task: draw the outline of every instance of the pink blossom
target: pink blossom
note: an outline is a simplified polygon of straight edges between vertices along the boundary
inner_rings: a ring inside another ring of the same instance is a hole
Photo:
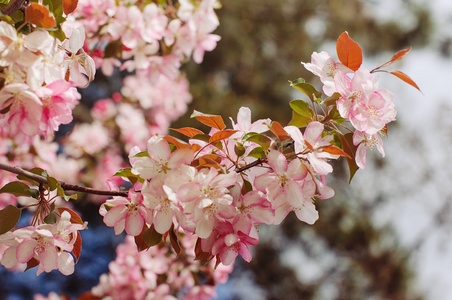
[[[294,141],[295,145],[295,151],[299,157],[307,159],[315,172],[319,175],[325,175],[332,172],[333,170],[331,165],[327,163],[327,159],[337,159],[338,157],[322,150],[322,147],[329,146],[334,136],[330,135],[322,136],[324,129],[324,125],[319,122],[310,122],[306,128],[304,133],[302,134],[300,130],[294,126],[288,126],[284,128]]]
[[[337,102],[337,107],[341,116],[349,119],[352,124],[357,130],[365,132],[369,134],[374,134],[382,129],[386,124],[395,119],[396,114],[392,100],[393,96],[388,90],[377,90],[378,79],[373,80],[371,73],[363,68],[359,68],[355,73],[352,79],[340,71],[335,78],[335,83],[337,90],[342,96]]]
[[[162,234],[166,233],[170,228],[173,223],[173,217],[177,217],[178,224],[184,224],[184,217],[181,205],[177,201],[176,196],[171,189],[164,185],[163,178],[160,177],[144,183],[142,191],[145,206],[153,211],[153,223],[156,231]]]
[[[152,3],[145,6],[143,10],[143,15],[144,25],[142,33],[143,40],[149,43],[162,39],[165,32],[165,29],[168,23],[168,18],[164,14],[162,8],[158,6],[154,3]]]
[[[235,208],[231,205],[233,200],[228,189],[229,186],[234,185],[237,179],[237,173],[233,172],[226,174],[218,174],[217,170],[212,168],[208,171],[204,169],[197,173],[193,181],[182,185],[177,189],[176,193],[178,201],[182,202],[183,207],[186,214],[191,214],[190,218],[196,225],[195,233],[202,238],[207,238],[211,233],[217,222],[226,219],[231,219],[235,216],[236,212]]]
[[[269,225],[274,223],[275,214],[271,204],[263,194],[257,191],[251,191],[242,196],[241,192],[237,189],[235,194],[240,194],[238,195],[234,195],[234,204],[237,208],[241,216],[242,216],[249,220],[251,224],[258,225],[264,223]]]
[[[277,151],[271,151],[267,157],[268,163],[272,170],[265,174],[255,177],[254,186],[260,191],[266,193],[268,198],[272,204],[273,209],[275,209],[275,224],[279,224],[291,210],[294,210],[300,220],[312,224],[318,219],[318,214],[312,202],[311,198],[315,196],[316,192],[316,184],[311,180],[305,179],[308,173],[305,165],[298,159],[294,159],[288,164],[284,155]]]
[[[151,179],[161,174],[166,174],[182,164],[189,164],[193,161],[194,154],[191,150],[187,148],[175,150],[172,154],[168,142],[159,136],[155,136],[148,140],[147,149],[148,157],[141,157],[132,162],[132,173],[139,175],[144,179]]]
[[[360,103],[365,102],[368,97],[373,93],[374,89],[374,84],[372,80],[372,75],[365,68],[359,68],[354,74],[351,80],[344,72],[338,71],[337,75],[334,79],[336,90],[340,93],[342,97],[337,101],[337,107],[340,114],[343,118],[351,118],[356,108],[355,107],[360,105]]]
[[[100,207],[100,213],[104,218],[104,223],[110,227],[114,227],[115,233],[117,236],[125,229],[127,234],[135,236],[141,233],[144,223],[152,223],[152,217],[143,204],[143,198],[141,194],[136,193],[130,188],[128,198],[120,197],[115,197],[108,201]]]
[[[251,110],[247,107],[241,107],[237,115],[237,123],[234,123],[231,117],[232,126],[234,130],[238,130],[242,132],[242,136],[245,133],[252,132],[261,133],[265,132],[269,130],[269,125],[271,124],[271,120],[267,118],[268,119],[261,119],[251,123]]]
[[[383,147],[383,142],[379,133],[374,134],[372,135],[364,133],[365,132],[355,131],[353,137],[353,142],[355,146],[358,146],[355,159],[357,164],[359,168],[364,169],[366,162],[366,154],[368,149],[372,150],[376,148],[382,155],[384,158],[385,154]]]
[[[336,90],[334,83],[334,78],[339,71],[346,73],[353,73],[353,71],[339,62],[335,62],[333,58],[327,53],[327,52],[323,51],[319,53],[314,52],[311,57],[311,63],[302,63],[307,70],[320,77],[320,79],[324,85],[323,89],[326,95],[331,96]]]
[[[28,66],[34,62],[37,58],[37,55],[31,53],[48,48],[54,39],[49,35],[47,31],[35,31],[26,36],[17,33],[13,27],[4,21],[0,21],[0,37],[1,35],[0,48],[1,52],[0,57],[0,66],[7,66],[14,63],[17,63],[24,66]]]
[[[42,103],[39,99],[29,88],[26,84],[20,83],[15,83],[3,87],[0,91],[0,110],[10,107],[8,113],[4,115],[0,115],[0,118],[4,118],[8,124],[10,134],[13,136],[19,132],[21,132],[27,135],[32,136],[39,133],[38,124],[41,118],[42,110]]]
[[[219,255],[221,261],[225,266],[232,265],[239,253],[247,262],[251,261],[252,255],[248,247],[248,245],[254,246],[258,244],[258,239],[251,236],[250,234],[252,226],[241,228],[237,218],[233,223],[227,222],[220,222],[215,229],[215,234],[212,235],[213,239],[209,237],[209,241],[203,243],[203,250],[206,251],[211,247],[211,251],[212,255]]]
[[[39,88],[36,92],[36,95],[42,100],[43,106],[43,110],[40,124],[39,125],[41,132],[49,136],[53,135],[53,132],[58,130],[60,124],[69,124],[72,120],[72,110],[76,105],[81,96],[73,86],[64,80],[58,80],[44,87]]]
[[[202,63],[204,56],[205,51],[211,51],[216,48],[217,43],[222,38],[218,35],[214,34],[208,34],[198,33],[197,38],[196,45],[193,51],[193,61],[199,64]]]
[[[76,82],[74,83],[81,87],[86,87],[90,82],[94,80],[95,72],[95,65],[94,61],[90,56],[86,54],[83,48],[84,43],[85,39],[85,30],[83,26],[78,26],[80,27],[72,28],[71,32],[70,37],[63,42],[62,46],[66,51],[67,56],[64,61],[63,68],[65,74],[69,71],[71,81]],[[87,77],[87,79],[80,75],[84,73]]]
[[[109,24],[107,28],[108,33],[115,39],[121,39],[122,43],[128,48],[132,48],[136,47],[137,41],[141,38],[140,33],[143,29],[144,25],[143,16],[141,12],[137,6],[132,6],[128,7],[124,6],[119,6],[116,10],[114,17],[114,21]]]

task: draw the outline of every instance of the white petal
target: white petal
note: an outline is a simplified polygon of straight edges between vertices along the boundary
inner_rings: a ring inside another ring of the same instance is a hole
[[[67,252],[63,252],[59,254],[58,259],[58,268],[59,270],[62,274],[67,276],[72,274],[73,272],[74,274],[74,260],[72,256]]]

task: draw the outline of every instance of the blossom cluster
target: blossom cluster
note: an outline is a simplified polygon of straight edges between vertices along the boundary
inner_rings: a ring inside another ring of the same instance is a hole
[[[313,52],[311,63],[303,63],[307,70],[318,76],[324,85],[323,90],[327,96],[331,96],[335,93],[339,93],[340,97],[337,101],[337,109],[341,117],[349,120],[354,129],[353,144],[358,147],[356,155],[356,163],[361,168],[365,168],[366,156],[367,150],[377,148],[380,153],[384,156],[383,143],[380,134],[384,134],[388,123],[395,120],[396,114],[395,106],[393,102],[393,94],[387,90],[378,88],[379,77],[373,77],[369,71],[362,67],[355,71],[334,60],[327,52],[323,51],[319,53]],[[353,73],[351,77],[347,76],[347,73]]]
[[[213,51],[221,37],[212,33],[218,27],[219,22],[214,10],[220,4],[215,0],[189,1],[187,0],[157,4],[152,2],[140,1],[124,1],[84,0],[78,2],[78,8],[67,22],[85,26],[87,37],[85,47],[93,58],[97,66],[107,76],[111,76],[115,68],[133,73],[125,76],[121,91],[121,103],[128,102],[129,106],[124,108],[118,105],[118,111],[130,111],[134,115],[141,115],[136,120],[152,120],[143,129],[147,128],[146,136],[158,133],[165,133],[171,123],[186,112],[187,105],[192,99],[188,91],[188,81],[180,71],[180,66],[191,58],[196,63],[202,63],[205,51]],[[117,122],[123,132],[122,120],[129,115],[123,112],[123,118]],[[111,100],[112,104],[118,103]]]
[[[184,251],[177,256],[166,247],[162,245],[151,248],[147,251],[138,252],[132,237],[128,236],[124,244],[120,244],[117,248],[117,259],[109,264],[110,273],[101,275],[99,284],[91,290],[92,295],[108,299],[200,299],[210,299],[217,296],[215,289],[216,285],[226,282],[229,274],[232,270],[232,266],[218,266],[214,271],[212,263],[204,266],[198,261],[194,260],[194,253],[189,250],[194,248],[195,238],[190,235],[185,235],[180,240]]]
[[[67,39],[62,42],[54,37],[44,30],[37,30],[27,34],[17,31],[12,25],[0,20],[0,75],[1,79],[0,96],[0,135],[11,138],[17,143],[30,143],[35,135],[51,137],[61,124],[68,124],[72,119],[72,110],[78,102],[80,96],[76,89],[77,86],[83,86],[93,79],[95,71],[94,62],[83,50],[85,32],[83,27],[65,27]]]
[[[0,236],[1,245],[7,246],[2,249],[1,264],[7,268],[13,268],[19,264],[27,264],[28,268],[38,266],[37,275],[57,269],[64,275],[71,275],[74,271],[74,259],[70,253],[73,252],[77,259],[80,254],[81,246],[81,240],[78,231],[86,228],[87,223],[74,223],[71,219],[71,214],[67,211],[63,211],[54,224],[43,224],[36,226],[31,226],[18,229],[6,233]]]
[[[290,211],[294,211],[299,219],[312,225],[319,217],[314,204],[315,198],[325,199],[334,196],[334,191],[326,185],[326,176],[333,170],[328,160],[340,157],[323,150],[331,146],[332,135],[321,137],[325,126],[319,122],[312,122],[303,133],[295,125],[283,128],[294,142],[294,152],[289,156],[276,146],[275,140],[271,141],[269,147],[265,149],[258,143],[249,139],[250,132],[257,135],[269,130],[272,122],[268,119],[251,123],[251,111],[243,106],[239,111],[237,123],[233,123],[233,130],[212,128],[211,138],[220,137],[216,145],[196,139],[190,139],[190,144],[181,145],[173,152],[168,141],[160,136],[155,136],[148,140],[147,150],[143,151],[137,147],[133,148],[130,153],[131,173],[138,177],[133,189],[129,189],[129,197],[114,197],[101,206],[100,214],[104,216],[104,223],[108,226],[114,227],[116,235],[124,231],[131,236],[139,236],[145,228],[154,227],[159,234],[165,234],[174,226],[186,233],[197,235],[200,239],[203,252],[215,257],[225,265],[231,265],[239,254],[247,261],[251,261],[251,253],[249,247],[257,244],[259,239],[256,227],[261,224],[280,224]],[[253,153],[268,152],[258,159],[249,155]],[[257,164],[252,168],[246,168],[250,164]]]

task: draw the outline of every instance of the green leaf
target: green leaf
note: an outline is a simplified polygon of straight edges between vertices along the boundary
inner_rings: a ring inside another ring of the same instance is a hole
[[[243,196],[244,195],[249,192],[253,190],[253,186],[251,184],[248,180],[244,180],[244,184],[243,184],[241,192]]]
[[[4,209],[0,210],[0,234],[3,234],[14,228],[18,221],[19,221],[21,214],[21,210],[13,205],[9,205],[4,208]]]
[[[311,101],[318,101],[318,100],[322,95],[322,93],[318,91],[310,84],[306,83],[304,79],[300,78],[297,78],[299,79],[293,81],[289,81],[291,87],[292,87],[302,92],[306,95],[308,96]]]
[[[131,168],[124,168],[126,169],[121,169],[116,172],[113,176],[118,176],[128,178],[128,179],[133,185],[139,180],[138,175],[134,174],[131,172]]]
[[[150,157],[149,153],[147,151],[143,151],[141,152],[140,152],[132,156],[133,157]]]
[[[241,157],[245,152],[246,149],[245,148],[242,143],[237,143],[234,147],[234,151],[237,156],[237,157]]]
[[[306,127],[312,120],[312,118],[310,117],[303,116],[294,111],[292,111],[292,118],[288,125],[291,126],[295,126],[299,128],[302,127]]]
[[[55,30],[49,30],[49,32],[52,36],[56,38],[62,42],[66,40],[66,36],[64,32],[61,27],[61,25],[57,25],[54,29]]]
[[[0,189],[0,193],[8,193],[13,195],[17,197],[18,196],[32,196],[31,189],[30,191],[30,186],[22,182],[16,181],[8,183]]]
[[[60,182],[56,179],[52,177],[48,177],[48,181],[50,190],[53,191],[59,187],[61,187]]]
[[[312,118],[314,114],[314,113],[312,109],[309,105],[309,103],[303,100],[302,100],[296,99],[298,100],[293,100],[290,102],[290,106],[292,109],[294,111],[300,115],[307,118]]]
[[[267,155],[262,147],[257,147],[250,151],[251,152],[247,155],[250,157],[253,157],[258,159],[263,158]]]
[[[323,102],[326,106],[329,106],[336,105],[337,100],[341,98],[343,96],[340,93],[336,92],[334,92],[331,96],[327,97]]]
[[[248,141],[256,143],[263,147],[266,150],[268,150],[271,144],[272,140],[266,136],[258,133],[252,132],[245,134],[242,139],[243,142]]]
[[[333,107],[330,111],[328,115],[328,118],[335,121],[335,122],[339,123],[343,123],[346,119],[342,118],[340,115],[339,110],[338,112],[337,107]]]
[[[151,247],[157,245],[162,239],[162,234],[158,233],[155,229],[153,224],[148,230],[144,231],[143,235],[143,239],[148,246]]]
[[[63,23],[66,19],[67,18],[63,17],[63,1],[61,0],[51,0],[52,6],[51,12],[52,12],[54,16],[57,23],[58,24],[59,24]]]
[[[198,134],[194,136],[190,139],[195,139],[203,141],[207,143],[211,142],[210,141],[210,137],[211,139],[210,135],[204,134]]]
[[[57,220],[57,217],[55,212],[53,210],[51,213],[44,218],[44,222],[47,224],[55,224]]]

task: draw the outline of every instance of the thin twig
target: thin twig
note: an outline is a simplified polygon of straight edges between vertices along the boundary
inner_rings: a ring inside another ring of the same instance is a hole
[[[236,173],[240,173],[246,170],[256,166],[260,165],[266,161],[266,159],[264,158],[260,158],[246,165],[235,170]]]
[[[76,185],[68,184],[62,181],[59,181],[61,188],[66,191],[74,191],[86,193],[91,194],[109,196],[119,196],[128,197],[128,191],[115,191],[99,190],[87,187],[84,187]],[[35,181],[40,184],[48,184],[48,179],[44,176],[39,175],[28,171],[16,166],[7,165],[7,164],[0,163],[0,169],[19,175],[20,175]]]

